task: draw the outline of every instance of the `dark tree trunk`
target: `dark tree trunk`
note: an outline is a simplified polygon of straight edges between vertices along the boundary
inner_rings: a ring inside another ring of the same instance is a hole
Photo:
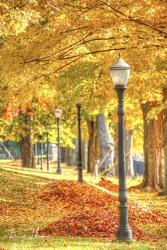
[[[142,110],[143,114],[144,126],[144,147],[145,169],[144,178],[143,180],[142,187],[149,191],[152,190],[161,191],[164,187],[164,181],[163,177],[164,173],[163,174],[164,166],[164,161],[163,140],[164,142],[163,133],[163,115],[162,111],[161,113],[157,115],[157,119],[147,120],[147,116],[149,112],[152,108],[156,107],[156,103],[154,102],[148,102],[146,103],[141,105]]]
[[[34,158],[34,153],[32,153],[32,159],[31,168],[36,168],[35,157]]]
[[[167,194],[167,108],[165,108],[164,111],[164,171],[165,173],[164,178],[165,176],[164,181],[164,192],[166,196]],[[167,102],[167,87],[164,86],[163,89],[163,99],[164,103]]]
[[[126,130],[125,137],[125,151],[126,167],[126,175],[132,177],[134,176],[133,161],[133,130]]]
[[[20,113],[20,118],[24,124],[25,130],[24,128],[23,134],[21,138],[21,151],[22,167],[33,168],[35,168],[35,161],[33,149],[32,135],[31,124],[31,118],[29,114],[31,110],[27,109],[27,113]]]
[[[66,159],[65,161],[65,152],[66,148],[64,147],[62,147],[61,150],[61,159],[62,163],[65,163]]]
[[[98,137],[100,148],[100,160],[102,163],[100,167],[100,171],[103,171],[111,167],[113,163],[113,141],[110,133],[109,130],[108,123],[107,125],[106,119],[104,114],[100,114],[98,115],[97,116],[97,125]]]
[[[95,160],[98,160],[97,155],[98,157],[97,142],[97,136],[96,123],[92,118],[91,120],[87,120],[87,124],[89,136],[88,145],[88,161],[87,172],[89,173],[93,173],[94,171],[94,164]]]
[[[22,137],[21,142],[21,155],[22,163],[22,167],[33,168],[35,168],[35,161],[33,153],[33,147],[32,140],[31,131],[27,131],[27,134],[26,135]]]

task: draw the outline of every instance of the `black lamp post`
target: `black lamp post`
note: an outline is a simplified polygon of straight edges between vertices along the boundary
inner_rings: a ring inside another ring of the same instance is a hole
[[[57,152],[57,174],[61,174],[62,173],[61,164],[61,159],[60,144],[60,121],[62,113],[62,110],[58,109],[55,110],[55,115],[57,122],[57,132],[58,140],[57,147],[58,145]]]
[[[43,142],[41,140],[40,146],[41,160],[40,164],[41,162],[41,166],[40,169],[43,170]]]
[[[83,175],[82,160],[81,142],[81,102],[83,101],[79,100],[78,101],[76,104],[77,110],[78,129],[78,161],[77,165],[78,169],[78,182],[83,182]]]
[[[49,129],[47,126],[46,131],[46,135],[47,139],[46,137],[47,141],[47,171],[51,170],[50,169],[49,160]]]
[[[40,163],[40,143],[38,139],[37,146],[37,165],[41,164]]]
[[[124,136],[124,92],[126,88],[126,85],[128,81],[130,73],[130,67],[123,59],[119,57],[119,59],[112,65],[110,69],[111,77],[114,83],[118,98],[118,152],[118,160],[119,182],[119,191],[120,213],[120,222],[118,231],[116,236],[119,241],[132,241],[133,237],[132,232],[129,226],[128,221],[127,191],[126,186],[126,176],[125,155],[125,148],[124,143],[125,145]]]

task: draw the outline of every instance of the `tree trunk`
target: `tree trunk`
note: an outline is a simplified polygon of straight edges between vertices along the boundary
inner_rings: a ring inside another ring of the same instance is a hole
[[[37,162],[36,158],[37,160],[38,151],[37,147],[37,143],[36,142],[33,146],[34,152],[34,159],[35,163],[34,164]]]
[[[104,114],[100,114],[96,116],[97,120],[97,126],[98,136],[100,148],[100,160],[102,163],[99,170],[102,171],[103,171],[111,167],[113,163],[113,141],[110,133],[109,130],[108,124],[106,122],[105,116]]]
[[[125,151],[126,167],[126,175],[132,177],[134,176],[133,161],[133,130],[126,130],[125,137]]]
[[[87,164],[88,166],[88,156],[87,158],[88,154],[88,145],[86,141],[82,141],[82,162],[83,168],[87,170],[88,169]]]
[[[164,111],[164,170],[165,174],[164,178],[165,176],[164,181],[164,192],[166,196],[167,194],[167,108],[165,108]],[[166,102],[167,102],[167,87],[163,87],[163,101]]]
[[[31,124],[31,118],[30,114],[33,111],[28,108],[26,113],[20,113],[20,118],[24,124],[24,133],[21,137],[21,151],[22,167],[33,168],[35,168],[35,161],[33,149],[32,135]]]
[[[144,178],[143,180],[142,187],[146,189],[147,191],[154,190],[159,191],[163,189],[164,187],[163,173],[164,165],[164,161],[163,140],[164,142],[163,135],[163,115],[162,111],[161,113],[157,115],[157,119],[147,120],[147,115],[150,110],[156,106],[156,102],[148,102],[146,103],[141,105],[142,113],[143,111],[144,129],[144,147],[145,169]]]
[[[89,136],[88,145],[88,161],[87,172],[89,173],[93,173],[94,171],[94,164],[95,160],[99,160],[97,158],[97,138],[96,123],[92,118],[91,120],[87,120],[87,124]]]
[[[32,131],[28,130],[26,135],[22,137],[21,142],[21,155],[22,163],[22,167],[33,168],[35,167],[35,162],[33,152],[33,148],[31,132]]]
[[[66,148],[64,147],[62,147],[61,150],[61,162],[64,163],[66,162],[65,155],[66,153],[65,152]]]

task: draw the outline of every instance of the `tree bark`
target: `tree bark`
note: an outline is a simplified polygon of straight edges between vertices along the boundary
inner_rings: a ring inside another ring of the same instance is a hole
[[[134,176],[133,161],[133,130],[126,130],[125,135],[125,152],[126,168],[126,175],[130,177],[133,177]]]
[[[164,178],[164,194],[167,195],[167,108],[165,108],[164,111],[164,173],[165,171]],[[164,103],[167,102],[167,87],[164,86],[163,89],[163,101]]]
[[[95,160],[98,160],[98,154],[97,150],[98,152],[97,146],[98,148],[97,140],[97,136],[96,123],[93,118],[91,120],[87,120],[87,124],[89,136],[88,145],[88,161],[87,172],[89,173],[93,173],[94,171],[94,164]]]
[[[144,129],[144,149],[145,167],[145,171],[142,186],[144,188],[148,191],[152,190],[161,191],[164,187],[164,177],[163,179],[164,171],[164,161],[163,140],[164,142],[163,133],[163,114],[162,112],[157,115],[157,119],[147,120],[147,116],[150,110],[156,106],[156,102],[148,102],[146,103],[141,105],[142,113],[143,111]]]
[[[22,163],[22,167],[33,168],[35,168],[35,161],[33,151],[32,137],[31,132],[32,131],[28,130],[26,135],[21,138],[21,155]]]
[[[86,170],[88,169],[87,164],[88,166],[88,156],[87,158],[88,154],[88,146],[87,141],[82,141],[82,161],[83,169],[87,169]]]
[[[29,114],[33,111],[29,109],[28,108],[26,113],[20,113],[20,118],[24,123],[24,127],[23,134],[21,137],[21,142],[20,140],[21,147],[21,151],[22,167],[33,168],[35,168],[35,161],[33,148],[32,135],[32,130],[30,124],[31,126],[31,117]]]
[[[66,149],[67,148],[63,147],[61,149],[61,159],[62,163],[66,163],[66,155],[65,157],[66,152],[65,154]]]
[[[109,128],[105,118],[105,116],[104,114],[100,114],[96,116],[97,122],[97,127],[98,137],[100,148],[100,161],[104,160],[103,161],[103,163],[101,165],[99,170],[102,171],[103,171],[111,167],[113,163],[113,140],[109,131]]]

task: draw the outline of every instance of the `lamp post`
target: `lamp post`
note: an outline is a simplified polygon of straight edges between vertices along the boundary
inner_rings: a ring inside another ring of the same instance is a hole
[[[37,165],[41,164],[40,163],[40,143],[38,138],[37,145]]]
[[[40,169],[43,170],[43,142],[41,140],[40,147],[41,159],[40,163],[41,163]],[[42,139],[42,136],[41,137]]]
[[[124,146],[125,142],[124,137],[124,94],[129,77],[130,73],[130,67],[119,55],[119,59],[111,66],[110,71],[111,77],[114,83],[114,86],[117,93],[118,99],[118,153],[118,160],[119,182],[119,191],[120,213],[120,217],[119,226],[116,238],[120,241],[127,241],[129,242],[133,240],[132,232],[128,224],[128,215],[127,196],[126,183],[125,154],[125,150]]]
[[[50,169],[49,162],[49,129],[47,126],[46,131],[46,135],[47,139],[46,137],[47,141],[47,171],[51,170]]]
[[[60,121],[62,113],[62,110],[58,109],[55,110],[55,115],[57,122],[57,132],[58,140],[57,147],[58,145],[57,154],[57,174],[61,174],[62,173],[61,164],[61,159],[60,144]]]
[[[82,160],[81,142],[81,106],[82,100],[80,97],[77,101],[76,105],[77,109],[77,113],[78,127],[78,160],[77,164],[78,170],[78,182],[83,182],[83,175]]]

